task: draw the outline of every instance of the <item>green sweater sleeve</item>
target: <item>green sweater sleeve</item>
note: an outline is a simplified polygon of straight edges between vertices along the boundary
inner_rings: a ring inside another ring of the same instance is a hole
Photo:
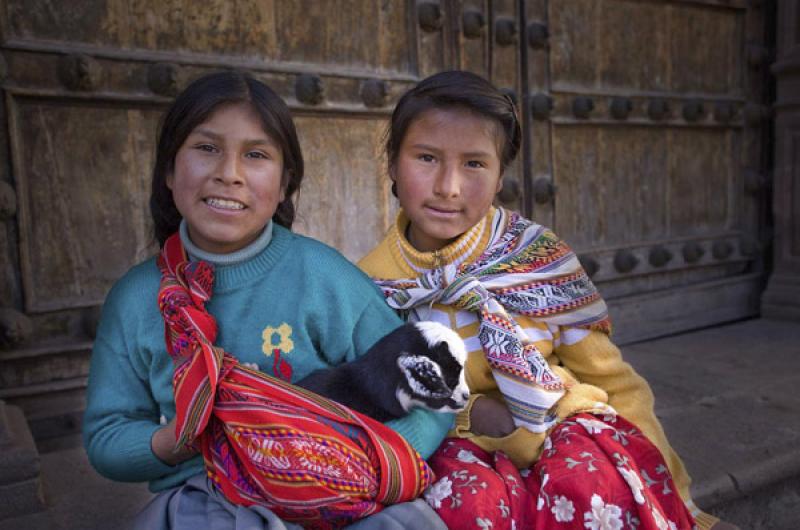
[[[87,407],[84,418],[84,442],[90,462],[100,474],[112,480],[136,482],[149,481],[173,471],[171,467],[163,463],[152,453],[150,442],[153,433],[160,428],[157,406],[151,398],[147,384],[137,377],[128,357],[117,352],[105,337],[98,336],[93,348],[87,397]]]
[[[92,353],[83,428],[83,441],[90,462],[100,474],[112,480],[130,482],[152,481],[164,476],[182,472],[184,467],[187,475],[198,472],[198,462],[194,459],[174,467],[166,465],[153,454],[150,443],[153,433],[161,427],[159,407],[154,398],[147,378],[148,368],[141,360],[142,351],[129,351],[136,342],[127,339],[127,334],[136,334],[140,325],[140,300],[147,299],[140,294],[147,291],[146,286],[127,277],[112,291],[106,302]]]

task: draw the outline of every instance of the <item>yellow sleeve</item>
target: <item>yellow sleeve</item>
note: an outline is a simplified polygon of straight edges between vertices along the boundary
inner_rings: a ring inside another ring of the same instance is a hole
[[[623,359],[619,350],[603,332],[593,331],[576,343],[569,345],[563,343],[555,348],[555,353],[563,365],[573,373],[579,382],[596,386],[604,390],[608,395],[608,403],[622,416],[636,425],[660,450],[673,476],[674,481],[682,498],[687,502],[691,501],[689,493],[690,479],[681,460],[669,444],[663,429],[654,412],[654,396],[647,382]]]

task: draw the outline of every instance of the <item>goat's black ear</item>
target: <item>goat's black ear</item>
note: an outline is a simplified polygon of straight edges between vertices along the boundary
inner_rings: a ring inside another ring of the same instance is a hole
[[[448,398],[452,393],[452,391],[447,385],[443,378],[442,371],[438,364],[426,356],[404,355],[399,358],[398,362],[405,375],[412,392],[424,398]]]
[[[449,346],[448,342],[443,340],[431,348],[431,351],[434,353],[430,356],[441,362],[442,359],[447,359],[452,357]]]

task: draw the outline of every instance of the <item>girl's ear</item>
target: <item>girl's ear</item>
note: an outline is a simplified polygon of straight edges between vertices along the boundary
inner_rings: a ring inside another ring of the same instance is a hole
[[[495,195],[500,192],[503,186],[503,182],[504,174],[502,171],[499,177],[498,181],[496,186]]]
[[[173,190],[174,180],[174,173],[173,171],[169,171],[166,176],[165,181],[166,186],[169,190]]]

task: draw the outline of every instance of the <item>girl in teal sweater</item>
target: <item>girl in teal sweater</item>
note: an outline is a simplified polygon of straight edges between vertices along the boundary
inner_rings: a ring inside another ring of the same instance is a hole
[[[235,354],[240,364],[294,382],[315,370],[351,361],[400,324],[369,279],[332,248],[290,231],[294,215],[293,197],[303,177],[303,161],[289,109],[271,89],[247,76],[229,71],[200,78],[179,95],[166,115],[161,128],[152,183],[151,212],[160,246],[176,231],[189,258],[214,265],[213,295],[205,307],[219,325],[215,345]],[[256,524],[255,528],[293,528],[263,507],[247,508],[231,504],[207,481],[203,459],[176,439],[176,411],[172,381],[174,365],[165,345],[165,324],[157,302],[161,277],[154,257],[132,268],[109,292],[92,354],[84,428],[84,443],[91,463],[102,476],[121,481],[147,481],[157,495],[136,521],[141,528],[238,528],[243,524]],[[453,416],[416,409],[408,416],[386,423],[426,458],[432,454],[452,424]],[[421,502],[398,504],[353,526],[368,528],[410,520],[414,528],[441,527],[441,521]]]

